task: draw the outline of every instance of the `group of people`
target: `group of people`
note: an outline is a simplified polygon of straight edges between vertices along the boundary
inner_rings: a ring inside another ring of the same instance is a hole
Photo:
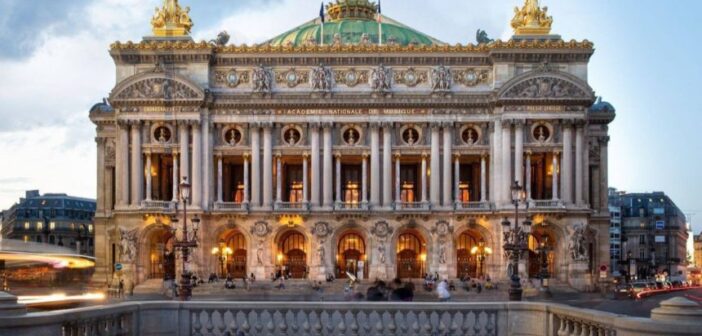
[[[235,278],[231,274],[227,274],[226,278],[224,280],[224,287],[227,289],[236,289]],[[243,285],[246,290],[250,290],[250,284],[256,281],[256,276],[252,273],[248,277],[244,276],[241,278]],[[215,283],[220,281],[219,277],[215,273],[211,273],[208,280],[208,283]]]

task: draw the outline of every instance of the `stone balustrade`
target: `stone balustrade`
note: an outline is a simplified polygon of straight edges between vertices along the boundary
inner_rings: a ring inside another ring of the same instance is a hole
[[[603,336],[656,335],[687,336],[698,335],[702,321],[655,320],[646,318],[637,318],[549,303],[514,302],[506,303],[459,303],[335,302],[155,302],[131,302],[105,306],[89,307],[60,311],[31,313],[22,315],[0,316],[0,334],[17,336],[32,335],[192,335],[196,336],[225,335],[425,335],[492,335]]]

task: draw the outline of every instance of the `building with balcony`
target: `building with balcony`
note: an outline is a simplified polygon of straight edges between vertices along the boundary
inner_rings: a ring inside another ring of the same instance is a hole
[[[225,271],[236,276],[252,273],[262,279],[278,269],[290,270],[293,276],[323,279],[330,273],[343,278],[348,271],[363,279],[420,278],[425,271],[451,278],[489,274],[494,279],[506,279],[506,262],[502,252],[504,219],[515,221],[510,188],[516,180],[525,189],[526,201],[520,205],[521,223],[527,214],[534,222],[520,269],[524,276],[538,276],[538,242],[548,240],[551,277],[582,290],[593,288],[594,265],[610,263],[607,167],[608,125],[614,118],[614,107],[596,99],[587,81],[588,63],[595,50],[591,42],[566,41],[550,32],[551,18],[531,0],[514,15],[515,36],[508,41],[482,41],[478,44],[449,45],[378,13],[373,2],[339,0],[328,4],[325,20],[315,19],[269,40],[253,46],[191,41],[188,15],[175,0],[156,11],[153,34],[139,42],[114,43],[109,50],[117,69],[117,82],[108,99],[90,109],[90,118],[97,127],[97,258],[96,281],[108,283],[113,279],[116,263],[122,263],[127,281],[137,284],[162,277],[172,248],[172,221],[179,200],[178,183],[185,178],[193,185],[187,213],[203,221],[191,268],[202,276],[219,270],[219,261],[207,252],[226,244],[238,257],[227,257]],[[487,246],[495,253],[481,257],[470,252],[477,246]]]
[[[95,251],[94,238],[95,233],[93,223],[96,206],[96,200],[55,193],[40,194],[38,190],[26,191],[24,198],[20,198],[19,202],[3,212],[2,229],[2,237],[8,239],[22,240],[28,242],[46,243],[75,249],[77,254],[86,255],[93,255]]]
[[[664,192],[640,193],[632,193],[618,192],[612,188],[609,199],[610,207],[620,208],[621,214],[621,265],[626,265],[630,267],[620,267],[631,276],[644,279],[663,272],[674,275],[681,273],[686,275],[688,229],[685,215]]]

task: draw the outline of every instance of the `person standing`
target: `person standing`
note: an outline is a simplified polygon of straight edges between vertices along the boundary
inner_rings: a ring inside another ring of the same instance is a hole
[[[448,289],[448,283],[446,279],[444,279],[438,284],[437,289],[437,293],[438,297],[441,302],[445,302],[450,301],[451,295]]]

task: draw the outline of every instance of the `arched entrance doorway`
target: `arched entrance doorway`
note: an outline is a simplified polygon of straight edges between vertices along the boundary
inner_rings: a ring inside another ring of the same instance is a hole
[[[398,240],[396,252],[397,270],[397,278],[421,278],[426,271],[425,263],[426,261],[426,243],[420,234],[414,230],[407,230],[400,234]]]
[[[244,278],[247,274],[247,248],[246,239],[242,232],[232,230],[225,235],[223,241],[225,246],[229,248],[232,252],[231,256],[227,256],[226,263],[226,270],[228,274],[235,278]]]
[[[302,233],[293,230],[283,234],[280,239],[278,245],[277,265],[284,274],[288,274],[292,278],[302,279],[306,277],[307,273],[307,268],[306,257],[307,255],[305,246],[306,240]]]
[[[148,279],[162,279],[166,280],[175,279],[175,256],[173,246],[173,236],[171,232],[164,228],[154,230],[150,235],[148,240],[149,252],[149,264]]]
[[[541,266],[542,263],[539,249],[542,244],[547,248],[547,252],[546,259],[548,264],[547,268],[550,276],[555,278],[555,261],[555,252],[556,242],[552,234],[541,230],[537,231],[533,231],[529,236],[528,251],[528,274],[530,278],[540,278]]]
[[[347,277],[347,272],[362,279],[367,273],[365,265],[366,255],[365,242],[362,236],[355,232],[347,232],[339,240],[337,254],[337,277]]]
[[[460,234],[456,242],[457,272],[457,277],[460,278],[469,277],[474,278],[484,274],[484,256],[481,261],[479,248],[485,248],[480,246],[482,241],[484,246],[484,242],[478,233],[471,231],[465,231]]]

